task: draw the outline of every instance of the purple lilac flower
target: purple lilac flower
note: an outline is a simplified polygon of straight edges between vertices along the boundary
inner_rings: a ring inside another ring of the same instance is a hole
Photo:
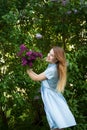
[[[42,54],[40,53],[38,53],[38,55],[41,59],[42,58]]]
[[[27,64],[31,67],[34,65],[32,64],[34,63],[30,62]]]
[[[30,56],[32,53],[32,51],[30,51],[25,54],[28,56]]]
[[[33,54],[36,58],[38,56],[37,52],[33,52]]]
[[[31,56],[30,59],[31,60],[36,60],[36,57],[35,56]]]
[[[23,43],[20,47],[20,50],[17,54],[17,56],[22,56],[23,52],[28,49],[27,48]]]
[[[67,0],[62,0],[62,5],[65,6],[66,6],[67,2]]]
[[[27,65],[27,61],[25,57],[22,57],[22,64],[23,66]]]
[[[38,52],[33,52],[33,54],[35,57],[39,57],[42,58],[42,54]]]
[[[27,48],[23,43],[20,47],[20,50],[23,51],[27,50]]]
[[[42,58],[42,54],[40,52],[36,52],[29,50],[31,51],[26,51],[29,49],[23,44],[20,46],[20,50],[17,55],[21,58],[22,64],[24,66],[28,65],[28,66],[32,67],[34,63],[34,62],[38,57],[41,58]]]

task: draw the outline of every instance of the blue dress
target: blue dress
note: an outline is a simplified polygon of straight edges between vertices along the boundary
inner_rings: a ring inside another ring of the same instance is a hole
[[[44,73],[47,78],[47,79],[42,81],[41,84],[41,94],[44,105],[45,112],[46,114],[47,120],[51,129],[60,128],[58,129],[70,127],[76,125],[76,122],[73,115],[70,110],[66,101],[62,94],[59,92],[57,92],[56,88],[58,80],[57,65],[55,64],[49,64],[47,68],[44,72]]]

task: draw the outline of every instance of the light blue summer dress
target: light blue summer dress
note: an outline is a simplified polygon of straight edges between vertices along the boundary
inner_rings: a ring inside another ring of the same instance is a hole
[[[76,125],[76,122],[72,113],[71,112],[65,99],[61,93],[57,92],[56,88],[58,80],[57,65],[55,64],[49,64],[47,68],[44,72],[46,77],[47,77],[47,79],[42,81],[41,84],[41,94],[44,105],[44,110],[45,108],[46,115],[49,125],[51,129],[60,128],[58,129],[70,127]]]

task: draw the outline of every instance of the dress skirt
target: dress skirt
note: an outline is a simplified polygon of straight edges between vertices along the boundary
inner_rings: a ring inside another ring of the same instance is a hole
[[[63,95],[60,93],[48,87],[44,87],[48,85],[43,86],[45,85],[43,84],[41,87],[41,94],[44,105],[44,110],[45,108],[46,115],[49,125],[51,129],[60,128],[58,129],[70,127],[76,125],[76,123],[73,115],[69,108],[67,103]],[[46,84],[46,80],[45,83]]]

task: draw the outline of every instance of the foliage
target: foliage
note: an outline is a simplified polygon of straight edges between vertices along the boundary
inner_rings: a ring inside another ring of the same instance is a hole
[[[68,64],[68,69],[67,82],[66,89],[64,94],[71,109],[76,118],[78,126],[71,128],[67,128],[67,130],[87,130],[87,124],[86,122],[87,118],[86,113],[87,99],[86,97],[87,89],[87,33],[86,28],[87,30],[87,8],[86,1],[84,0],[77,1],[73,0],[66,0],[66,3],[62,0],[55,1],[49,0],[25,0],[27,1],[21,0],[20,1],[14,0],[1,0],[0,3],[0,129],[13,130],[29,129],[34,130],[38,129],[42,130],[49,129],[46,119],[40,94],[40,83],[34,82],[30,79],[24,70],[19,61],[16,55],[19,49],[20,45],[25,43],[30,49],[36,50],[41,52],[45,57],[49,50],[53,46],[58,45],[64,48],[66,52],[66,56]],[[36,72],[39,73],[43,71],[47,65],[43,60],[37,66]],[[42,37],[37,39],[36,34],[40,33]]]

